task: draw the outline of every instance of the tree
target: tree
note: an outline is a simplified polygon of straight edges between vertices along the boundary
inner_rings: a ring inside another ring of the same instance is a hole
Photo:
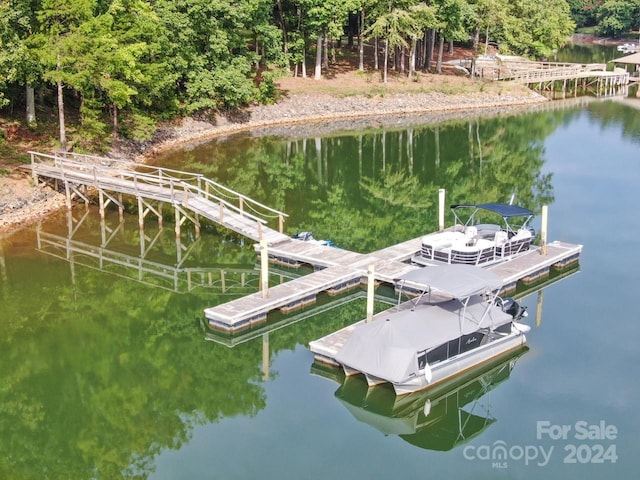
[[[596,16],[598,8],[603,2],[605,0],[566,0],[570,7],[571,16],[577,27],[584,27],[593,26],[597,24]]]
[[[69,85],[74,72],[69,66],[74,60],[72,55],[74,39],[73,34],[83,22],[92,18],[95,6],[93,0],[43,0],[40,10],[37,15],[40,29],[38,34],[32,36],[30,40],[44,70],[43,79],[56,84],[58,110],[60,147],[62,151],[67,151],[64,104],[64,88]]]
[[[564,44],[569,36],[574,30],[575,25],[571,19],[568,3],[563,0],[553,0],[546,2],[541,2],[537,0],[522,0],[510,4],[502,29],[498,34],[501,41],[501,50],[519,55],[545,57],[551,56],[558,48]]]
[[[343,27],[350,11],[357,9],[358,4],[358,0],[298,0],[304,12],[304,27],[305,31],[315,32],[316,38],[316,57],[314,79],[319,80],[322,76],[322,62],[323,42],[329,38],[340,38],[343,33]]]
[[[106,126],[102,120],[103,110],[108,109],[112,118],[112,136],[114,143],[117,139],[119,111],[134,104],[133,98],[138,94],[138,85],[161,81],[157,76],[149,75],[141,65],[150,57],[149,53],[153,45],[153,37],[157,20],[146,3],[141,0],[113,0],[104,13],[98,14],[82,23],[69,37],[68,84],[75,89],[81,98],[80,111],[83,137],[91,139],[101,137],[105,132]]]
[[[176,82],[185,97],[185,110],[190,112],[236,108],[247,103],[256,97],[257,93],[254,83],[255,72],[252,67],[259,56],[247,49],[251,39],[248,34],[252,29],[251,11],[246,2],[228,2],[224,0],[195,0],[188,2],[176,2],[169,0],[159,0],[155,7],[163,27],[161,43],[172,60],[171,71],[175,74]]]
[[[4,97],[3,91],[9,83],[18,83],[25,86],[26,100],[26,120],[29,125],[36,122],[33,88],[33,84],[37,79],[39,72],[39,65],[26,44],[26,40],[33,34],[36,27],[36,19],[34,13],[37,9],[38,0],[10,0],[0,2],[0,107],[7,104],[8,100]]]
[[[434,0],[433,3],[436,8],[436,15],[439,25],[436,30],[439,34],[439,52],[437,68],[437,72],[441,73],[444,39],[457,40],[461,40],[465,39],[467,35],[464,26],[464,18],[471,15],[471,10],[468,5],[464,0]]]
[[[640,2],[637,0],[606,0],[598,7],[596,16],[598,23],[598,30],[601,35],[619,37],[630,31],[633,28],[637,28],[640,24],[638,21],[638,15],[640,12]]]
[[[429,7],[422,5],[413,5],[412,0],[387,0],[386,7],[386,12],[378,16],[369,28],[365,33],[370,36],[378,38],[384,39],[384,53],[383,80],[386,84],[388,80],[388,68],[389,50],[398,47],[405,48],[409,46],[408,38],[415,39],[419,36],[425,26],[436,21],[432,11]]]
[[[475,76],[475,61],[479,54],[479,44],[481,31],[485,33],[485,54],[488,53],[488,49],[490,34],[501,29],[507,15],[508,2],[505,0],[474,0],[469,2],[470,10],[471,13],[468,18],[469,27],[473,35],[473,44],[474,60],[472,68],[472,76]]]

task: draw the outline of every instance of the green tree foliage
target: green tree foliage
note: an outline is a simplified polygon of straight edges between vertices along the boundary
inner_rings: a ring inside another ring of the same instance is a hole
[[[638,17],[640,13],[640,1],[636,0],[607,0],[602,3],[597,10],[598,29],[601,34],[606,36],[619,37],[627,33],[631,30],[640,28],[640,21]]]
[[[621,37],[628,34],[632,31],[637,31],[640,27],[640,3],[636,0],[568,0],[570,7],[572,17],[578,27],[591,27],[596,26],[599,34],[604,36]]]
[[[508,15],[508,0],[471,0],[469,3],[469,12],[466,18],[467,27],[473,36],[474,50],[477,55],[479,46],[481,31],[485,36],[485,46],[484,51],[487,53],[489,41],[494,39],[492,38],[495,33],[500,30],[501,26],[505,24],[505,20]]]
[[[29,48],[26,41],[34,31],[36,20],[33,13],[37,0],[8,0],[0,2],[0,108],[10,101],[4,96],[4,92],[11,84],[25,85],[35,81],[39,73],[39,64],[33,57],[33,53]]]
[[[398,71],[411,77],[416,69],[424,68],[427,32],[438,31],[441,49],[444,41],[463,41],[490,35],[508,51],[528,55],[547,55],[563,43],[573,26],[566,0],[543,2],[524,0],[512,4],[503,0],[359,0],[191,0],[6,0],[0,3],[0,104],[21,100],[25,87],[38,88],[40,103],[59,106],[60,142],[66,144],[65,114],[74,121],[70,133],[75,148],[93,149],[107,137],[116,142],[123,136],[141,141],[152,134],[155,121],[186,113],[212,113],[238,109],[255,101],[268,102],[277,94],[274,81],[278,73],[316,57],[316,78],[335,58],[345,32],[380,40],[386,53],[385,76],[390,58]],[[620,1],[608,0],[609,11]]]
[[[568,5],[569,3],[572,18],[576,24],[577,27],[587,27],[597,25],[597,20],[596,16],[598,8],[603,2],[605,0],[567,0]]]
[[[163,46],[168,48],[169,58],[175,58],[174,66],[178,84],[182,85],[186,110],[190,112],[201,110],[229,107],[233,108],[245,104],[255,97],[252,67],[254,56],[247,48],[246,30],[249,26],[252,19],[244,2],[229,2],[222,0],[207,1],[199,0],[179,2],[160,0],[158,6],[164,30]]]
[[[537,0],[523,0],[509,4],[508,14],[503,25],[501,48],[519,55],[534,57],[549,57],[556,50],[565,43],[568,37],[574,30],[575,25],[570,17],[568,4],[563,0],[553,0],[546,2],[541,2]]]

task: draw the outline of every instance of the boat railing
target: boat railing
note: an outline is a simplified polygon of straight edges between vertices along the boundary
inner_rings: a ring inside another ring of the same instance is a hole
[[[425,241],[422,242],[420,254],[422,257],[428,260],[452,264],[480,265],[497,260],[504,259],[523,252],[529,249],[531,242],[531,236],[523,233],[519,235],[512,236],[512,239],[507,239],[507,233],[503,231],[496,232],[496,239],[493,244],[485,247],[476,246],[477,238],[472,239],[464,246],[455,244],[451,242],[442,243]]]

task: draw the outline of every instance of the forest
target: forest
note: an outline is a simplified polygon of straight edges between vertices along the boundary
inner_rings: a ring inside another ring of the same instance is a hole
[[[321,79],[333,65],[347,57],[355,59],[360,71],[379,71],[381,80],[386,82],[389,72],[412,79],[419,70],[439,73],[443,49],[458,43],[471,46],[474,57],[493,47],[503,53],[545,59],[564,44],[577,26],[600,25],[604,34],[619,35],[637,27],[640,0],[552,0],[545,2],[533,0],[322,0],[0,0],[0,107],[5,117],[18,118],[33,129],[44,120],[55,123],[59,133],[59,148],[66,151],[68,142],[80,151],[112,146],[125,139],[141,142],[153,136],[157,123],[184,115],[201,115],[233,111],[253,103],[268,103],[277,100],[276,79],[286,75]]]

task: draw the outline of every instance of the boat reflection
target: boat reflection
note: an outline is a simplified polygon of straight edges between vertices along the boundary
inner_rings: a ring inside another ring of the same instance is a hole
[[[479,401],[484,395],[509,378],[518,359],[527,352],[529,348],[525,347],[467,375],[430,389],[402,396],[396,396],[392,388],[378,387],[369,388],[364,378],[360,375],[347,377],[337,373],[338,369],[330,369],[320,364],[314,364],[313,373],[328,377],[342,384],[334,394],[356,419],[370,425],[385,435],[396,435],[411,444],[424,449],[440,451],[448,451],[480,434],[496,420]]]

